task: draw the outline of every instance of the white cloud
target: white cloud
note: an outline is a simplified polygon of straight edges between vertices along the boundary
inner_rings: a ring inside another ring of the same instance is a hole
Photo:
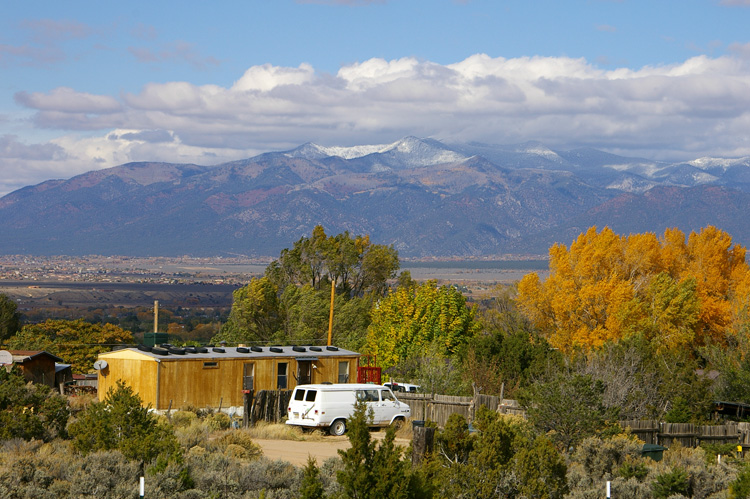
[[[18,93],[15,100],[34,112],[33,120],[37,127],[63,130],[65,136],[53,141],[69,159],[47,159],[53,170],[62,164],[77,172],[133,161],[150,160],[212,164],[249,156],[257,152],[290,148],[310,140],[325,145],[388,143],[406,135],[505,143],[539,140],[552,147],[590,146],[624,154],[661,158],[691,159],[706,155],[750,155],[747,133],[750,116],[750,63],[747,46],[735,45],[732,56],[714,58],[699,56],[674,65],[604,70],[582,59],[559,57],[494,58],[481,53],[448,66],[408,57],[389,61],[376,58],[346,65],[335,74],[317,73],[312,66],[281,67],[268,64],[249,68],[232,86],[196,85],[186,82],[147,83],[138,94],[93,95],[62,87],[47,93]],[[87,136],[73,135],[78,131],[87,131]]]
[[[35,92],[30,94],[25,92],[15,93],[15,101],[24,106],[42,111],[54,111],[78,114],[83,113],[109,114],[118,111],[122,108],[116,98],[109,96],[104,96],[82,93],[66,87],[60,87],[47,94]]]

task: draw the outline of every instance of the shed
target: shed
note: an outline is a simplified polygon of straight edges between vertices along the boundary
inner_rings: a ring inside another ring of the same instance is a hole
[[[36,383],[55,387],[56,375],[56,363],[63,363],[62,359],[48,352],[44,351],[9,350],[13,365],[18,365],[26,380]]]
[[[320,383],[345,383],[356,378],[358,353],[334,347],[302,346],[265,347],[179,348],[169,347],[161,348],[140,345],[136,348],[128,348],[100,354],[98,358],[98,396],[101,401],[120,379],[138,393],[143,403],[157,410],[193,408],[243,406],[245,392],[251,391],[292,389],[299,384]]]

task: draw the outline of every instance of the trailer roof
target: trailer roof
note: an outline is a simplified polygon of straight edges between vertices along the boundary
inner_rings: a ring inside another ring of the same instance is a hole
[[[270,347],[265,346],[261,347],[203,347],[194,353],[191,348],[155,347],[150,351],[142,347],[133,347],[116,350],[99,355],[100,357],[117,356],[127,352],[128,356],[135,353],[156,359],[182,360],[197,359],[212,360],[225,359],[282,358],[294,358],[298,360],[317,360],[321,358],[359,356],[359,353],[331,346],[286,346]]]

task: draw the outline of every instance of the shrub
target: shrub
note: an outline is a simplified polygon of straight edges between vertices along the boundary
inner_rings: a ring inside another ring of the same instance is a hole
[[[171,415],[170,419],[172,424],[177,428],[183,428],[188,427],[198,421],[198,417],[195,412],[187,411],[178,411]]]
[[[231,423],[231,420],[228,415],[220,412],[210,414],[206,417],[205,422],[212,431],[225,430],[229,428]]]
[[[259,457],[263,454],[261,448],[253,442],[249,434],[243,430],[229,430],[217,438],[212,444],[222,451],[226,454],[230,453],[229,447],[239,448],[242,451],[238,453],[237,448],[230,452],[236,456],[246,459],[254,459]]]
[[[77,462],[77,468],[73,472],[70,478],[70,495],[74,497],[86,497],[131,498],[138,489],[138,480],[140,468],[139,464],[129,460],[120,452],[116,450],[108,451],[94,452],[85,456]]]
[[[655,498],[660,499],[664,499],[677,494],[688,497],[692,495],[690,484],[687,473],[682,468],[676,468],[671,471],[658,475],[652,485],[652,490]]]
[[[196,446],[206,446],[211,434],[211,431],[208,426],[198,421],[191,425],[192,426],[175,428],[174,433],[180,445],[183,449],[189,449]]]

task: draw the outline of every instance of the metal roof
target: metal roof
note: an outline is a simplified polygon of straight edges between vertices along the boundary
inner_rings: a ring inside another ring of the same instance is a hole
[[[335,347],[319,346],[286,346],[270,347],[264,346],[262,347],[195,347],[196,353],[190,348],[171,348],[153,347],[152,351],[140,348],[129,348],[117,350],[100,355],[105,356],[124,351],[135,352],[157,359],[182,360],[196,359],[213,360],[226,359],[281,358],[296,358],[300,360],[316,360],[322,357],[344,357],[359,356],[359,353]]]
[[[44,351],[16,350],[8,350],[12,356],[14,363],[23,363],[28,360],[31,360],[37,357],[42,356],[47,356],[51,358],[57,362],[64,362],[62,359],[48,352]]]

